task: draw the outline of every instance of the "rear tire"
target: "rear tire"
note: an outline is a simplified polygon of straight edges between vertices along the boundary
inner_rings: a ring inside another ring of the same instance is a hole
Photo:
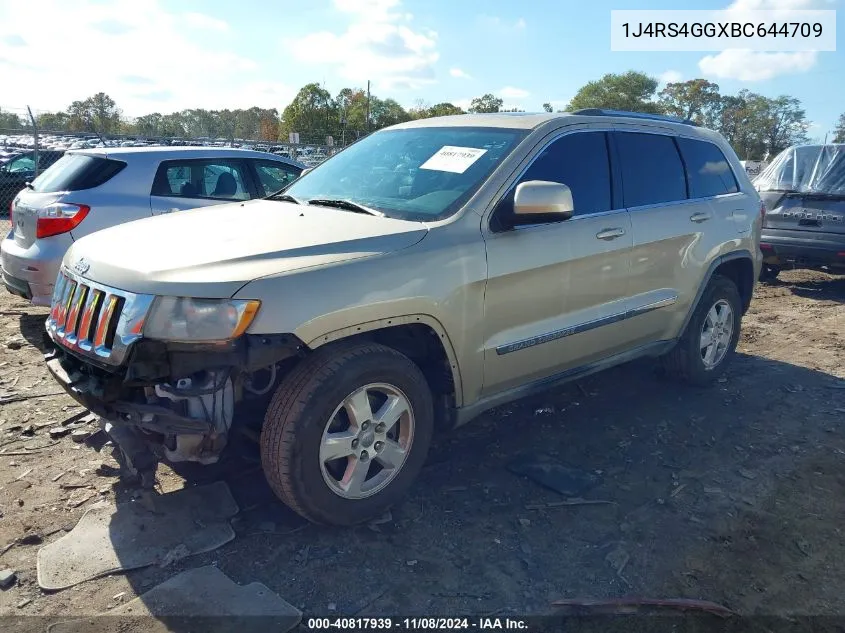
[[[273,491],[285,504],[310,521],[323,524],[354,525],[376,517],[402,498],[423,466],[432,436],[434,415],[430,388],[420,369],[407,357],[389,347],[372,343],[340,344],[319,349],[293,369],[280,383],[267,410],[261,436],[261,455],[263,470]]]
[[[681,338],[673,349],[660,359],[666,374],[689,384],[700,386],[707,385],[722,375],[735,351],[740,333],[742,310],[742,302],[738,289],[732,280],[715,274],[708,284]]]

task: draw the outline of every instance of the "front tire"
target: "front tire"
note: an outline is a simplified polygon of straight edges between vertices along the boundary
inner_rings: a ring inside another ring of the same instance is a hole
[[[701,386],[707,385],[723,374],[725,369],[734,353],[739,339],[742,313],[742,301],[737,288],[733,281],[720,275],[714,275],[705,290],[681,338],[673,349],[660,359],[667,374],[690,384]]]
[[[261,455],[263,470],[272,489],[285,504],[310,521],[323,524],[354,525],[378,516],[402,498],[424,465],[434,426],[433,402],[429,386],[420,369],[404,355],[388,347],[373,343],[341,344],[319,349],[293,369],[277,388],[266,414],[261,436]]]

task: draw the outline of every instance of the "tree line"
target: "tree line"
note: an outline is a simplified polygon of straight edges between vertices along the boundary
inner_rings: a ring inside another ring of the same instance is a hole
[[[166,114],[156,112],[130,119],[125,116],[112,98],[101,92],[85,100],[73,102],[65,111],[40,113],[37,118],[38,128],[47,131],[134,135],[150,137],[246,139],[268,141],[288,141],[290,133],[298,133],[302,142],[325,143],[327,136],[342,144],[378,129],[409,120],[464,113],[463,109],[449,102],[430,104],[420,100],[407,109],[392,98],[381,98],[358,88],[343,88],[335,96],[318,83],[309,83],[301,88],[291,102],[281,110],[260,108],[212,110],[197,108]],[[771,98],[744,89],[735,95],[721,94],[719,85],[702,78],[670,83],[658,92],[659,81],[643,73],[631,71],[620,74],[608,74],[581,87],[563,112],[589,108],[602,108],[668,115],[689,120],[721,132],[744,160],[771,157],[791,145],[808,141],[809,122],[799,99],[788,95]],[[472,113],[517,111],[504,108],[503,100],[492,93],[473,98],[466,111]],[[27,122],[14,113],[0,111],[0,130],[26,127]],[[845,117],[843,113],[837,124],[832,142],[845,142]],[[553,112],[549,102],[542,104],[543,111]]]

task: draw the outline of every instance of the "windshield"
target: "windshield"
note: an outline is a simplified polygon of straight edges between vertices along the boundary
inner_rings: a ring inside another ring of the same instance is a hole
[[[303,202],[314,200],[344,200],[381,212],[390,217],[418,221],[432,221],[452,215],[467,201],[501,161],[528,132],[524,130],[450,127],[446,128],[412,128],[388,130],[377,132],[357,142],[320,165],[285,189],[285,193]]]
[[[810,145],[790,147],[779,154],[767,168],[755,179],[754,184],[759,191],[781,191],[840,196],[845,195],[845,144],[833,144],[829,145]]]

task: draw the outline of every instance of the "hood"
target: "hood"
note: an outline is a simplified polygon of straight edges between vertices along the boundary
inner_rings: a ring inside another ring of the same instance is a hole
[[[93,233],[76,241],[66,254],[64,264],[78,273],[87,266],[83,276],[93,281],[135,293],[204,297],[230,297],[246,283],[260,277],[383,254],[410,247],[420,241],[427,233],[426,225],[420,223],[361,214],[337,209],[314,207],[279,201],[257,200],[252,202],[218,205],[139,220]]]

